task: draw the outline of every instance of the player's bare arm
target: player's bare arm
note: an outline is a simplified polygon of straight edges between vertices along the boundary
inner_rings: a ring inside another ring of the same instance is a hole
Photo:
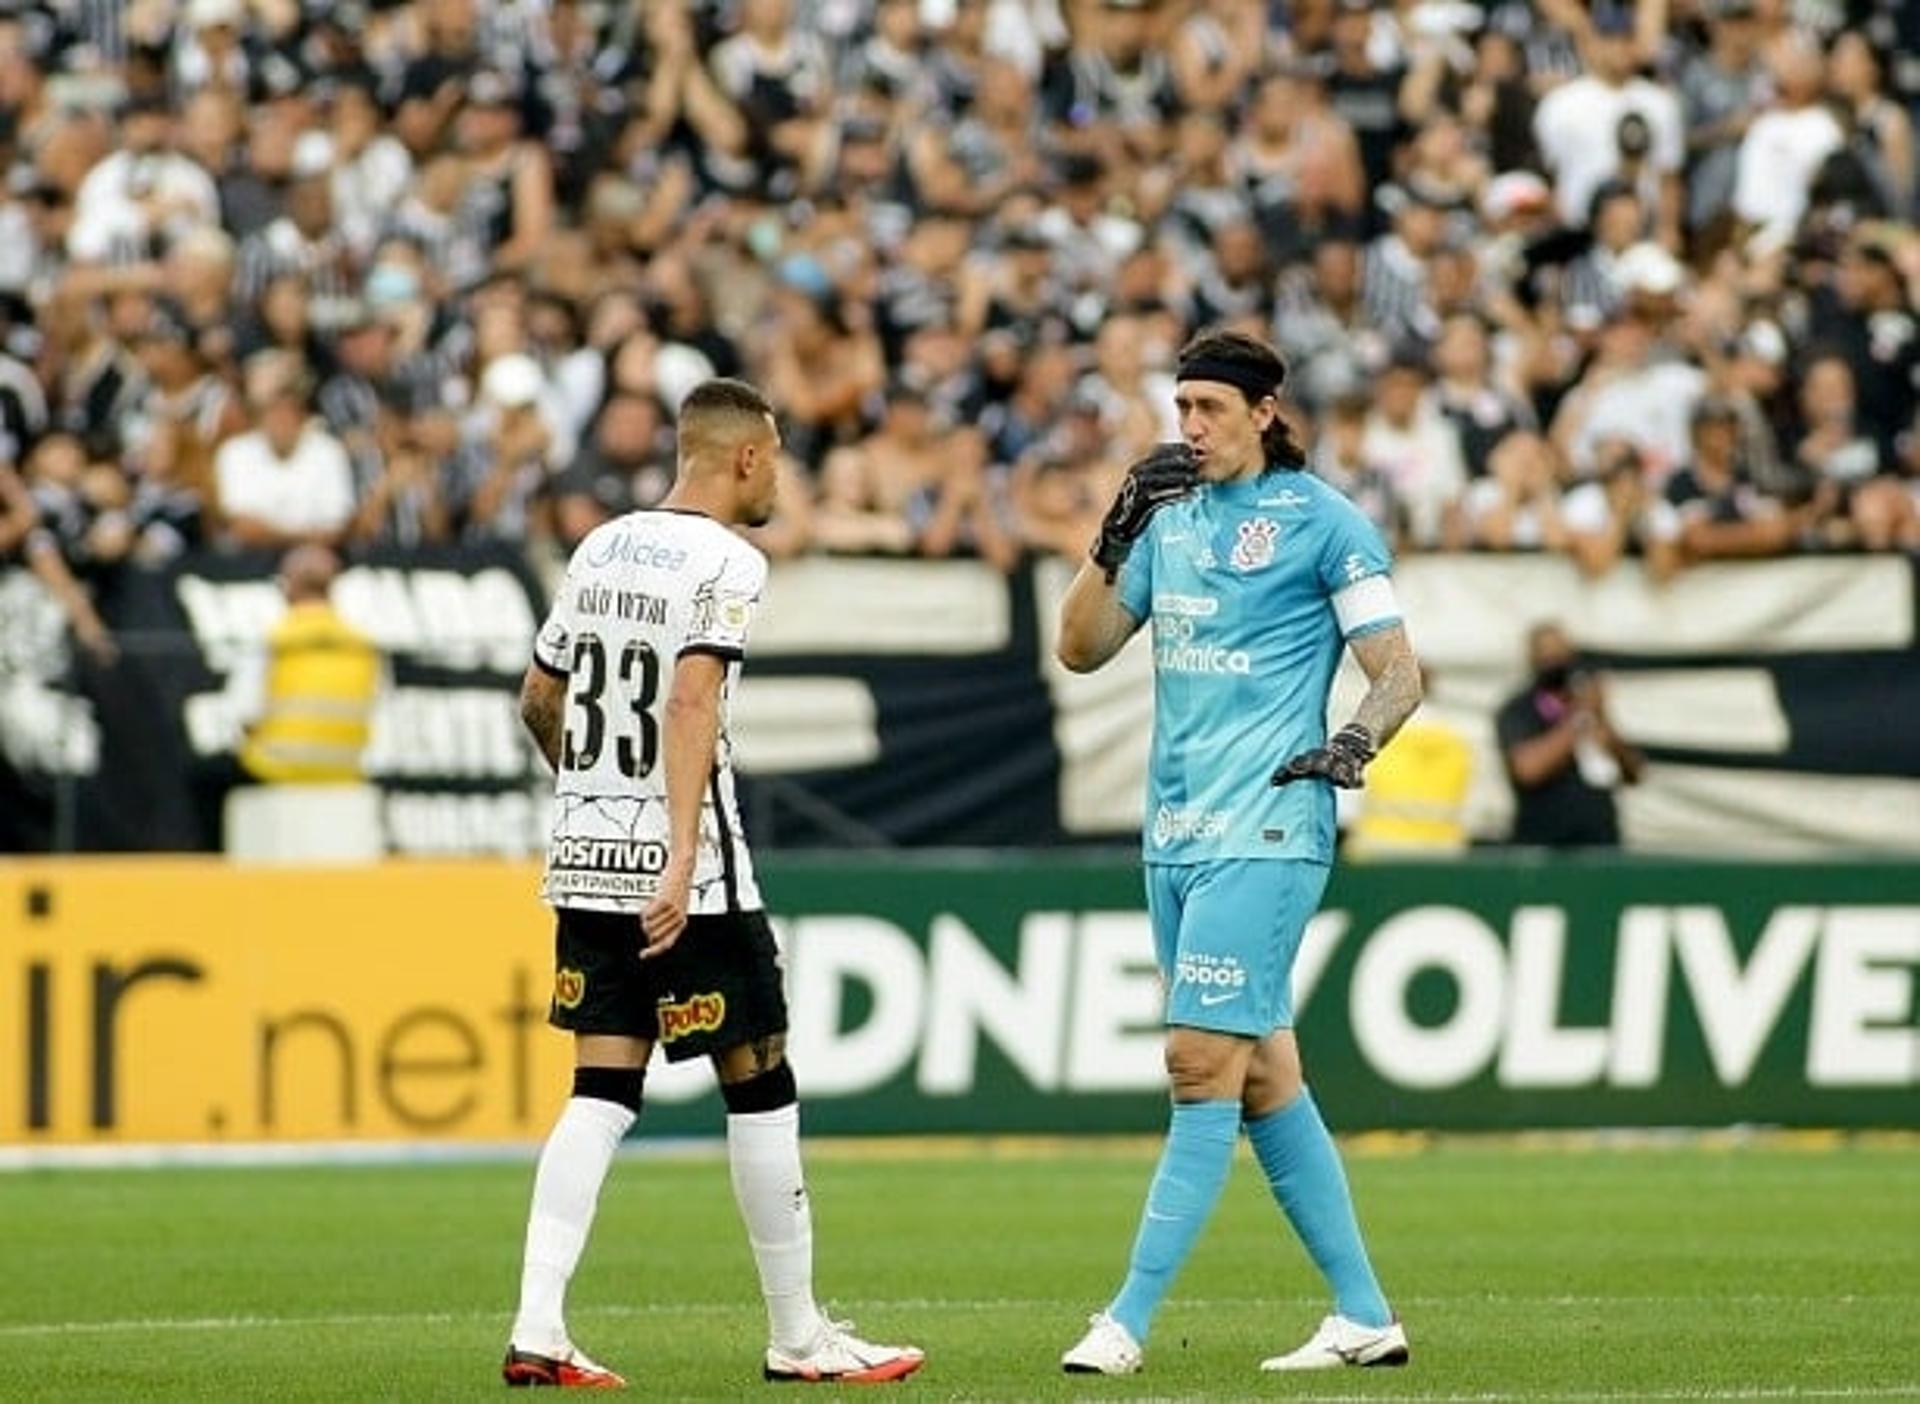
[[[1142,624],[1120,602],[1118,591],[1100,567],[1090,561],[1082,565],[1063,602],[1056,655],[1064,667],[1078,674],[1098,670],[1117,653]]]
[[[1403,626],[1394,624],[1351,640],[1349,645],[1369,680],[1369,688],[1353,718],[1353,723],[1365,728],[1377,751],[1385,746],[1417,709],[1423,695],[1419,664]]]
[[[536,664],[528,667],[521,688],[519,705],[522,722],[550,767],[558,769],[563,731],[565,698],[567,679],[549,672]]]
[[[657,895],[643,911],[641,918],[646,957],[661,954],[675,943],[686,924],[699,841],[699,824],[704,793],[712,770],[719,729],[720,704],[727,666],[725,659],[705,653],[689,653],[678,660],[664,711],[663,749],[669,829],[667,862]]]
[[[1321,746],[1296,755],[1275,771],[1270,783],[1279,786],[1304,780],[1325,779],[1339,789],[1358,789],[1363,785],[1365,767],[1413,713],[1423,696],[1419,666],[1403,627],[1396,623],[1348,641],[1371,685],[1354,717]]]

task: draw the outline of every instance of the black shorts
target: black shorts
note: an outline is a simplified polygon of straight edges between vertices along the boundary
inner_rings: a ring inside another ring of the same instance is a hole
[[[556,974],[548,1022],[572,1032],[629,1036],[657,1043],[671,1062],[709,1055],[788,1031],[788,1020],[778,949],[764,911],[692,916],[675,945],[663,955],[642,961],[638,915],[561,908],[556,913]]]

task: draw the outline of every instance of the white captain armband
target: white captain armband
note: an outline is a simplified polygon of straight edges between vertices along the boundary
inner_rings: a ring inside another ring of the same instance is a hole
[[[1401,615],[1390,577],[1382,574],[1370,576],[1345,587],[1330,597],[1342,636],[1348,638],[1372,632],[1400,621]]]

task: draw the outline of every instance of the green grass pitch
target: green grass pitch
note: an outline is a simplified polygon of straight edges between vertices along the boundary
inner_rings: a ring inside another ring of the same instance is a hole
[[[824,1298],[875,1338],[916,1340],[931,1357],[918,1379],[889,1388],[906,1401],[1089,1398],[1523,1401],[1624,1400],[1920,1399],[1920,1150],[1904,1147],[1548,1151],[1465,1141],[1415,1153],[1353,1157],[1349,1166],[1376,1260],[1415,1344],[1411,1369],[1278,1378],[1256,1373],[1259,1358],[1303,1339],[1322,1311],[1316,1281],[1246,1160],[1155,1329],[1145,1375],[1117,1382],[1060,1376],[1056,1359],[1117,1281],[1152,1162],[1148,1148],[1104,1146],[1014,1156],[966,1146],[914,1157],[811,1149],[818,1281]],[[496,1370],[511,1307],[530,1167],[524,1163],[391,1167],[46,1171],[0,1175],[0,1399],[499,1399]],[[617,1164],[572,1302],[574,1336],[652,1400],[788,1397],[757,1379],[762,1320],[750,1264],[718,1158],[630,1158]]]

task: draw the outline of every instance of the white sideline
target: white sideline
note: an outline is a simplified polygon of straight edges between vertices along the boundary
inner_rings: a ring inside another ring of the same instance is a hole
[[[464,1322],[504,1321],[509,1313],[504,1310],[333,1313],[296,1316],[238,1315],[168,1318],[135,1318],[0,1324],[0,1339],[100,1334],[179,1333],[397,1325],[443,1325]],[[1697,1294],[1567,1295],[1474,1294],[1466,1296],[1403,1296],[1395,1300],[1408,1306],[1527,1306],[1586,1307],[1689,1304],[1709,1300],[1722,1305],[1796,1306],[1812,1302],[1865,1304],[1909,1301],[1904,1296],[1840,1296],[1769,1294],[1703,1297]],[[835,1299],[834,1306],[979,1313],[1049,1310],[1071,1313],[1086,1305],[1079,1299],[988,1297],[984,1298],[911,1298]],[[668,1302],[588,1305],[570,1308],[574,1315],[609,1318],[700,1317],[759,1312],[758,1304],[744,1297],[730,1302]],[[1261,1306],[1324,1307],[1324,1299],[1317,1296],[1180,1299],[1179,1307],[1200,1310]],[[1611,1398],[1607,1395],[1565,1395],[1558,1398]],[[1497,1395],[1469,1395],[1460,1399],[1503,1398]]]
[[[456,1143],[372,1142],[270,1142],[235,1144],[206,1143],[55,1146],[0,1146],[0,1172],[46,1170],[414,1165],[525,1162],[535,1159],[541,1147],[538,1141]],[[652,1137],[622,1146],[622,1157],[659,1158],[716,1158],[725,1154],[725,1141],[718,1137]]]

